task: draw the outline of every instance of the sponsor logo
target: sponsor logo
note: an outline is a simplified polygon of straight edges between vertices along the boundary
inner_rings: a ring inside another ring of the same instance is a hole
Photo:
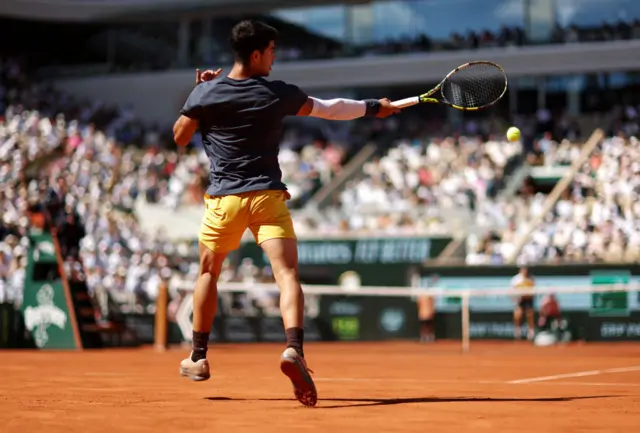
[[[358,317],[333,317],[332,320],[332,328],[339,340],[355,340],[359,338],[360,334],[360,322]]]
[[[37,263],[41,260],[47,260],[56,261],[55,254],[55,249],[54,244],[50,241],[39,241],[33,251],[33,258]]]
[[[636,338],[640,337],[640,323],[624,323],[606,322],[601,324],[600,331],[600,336],[603,338],[621,338],[625,337],[632,338]]]
[[[387,308],[381,313],[380,318],[380,324],[382,329],[387,332],[394,333],[400,331],[403,327],[406,321],[405,314],[403,310],[398,308]]]
[[[331,315],[340,316],[355,316],[361,313],[362,306],[352,302],[342,301],[338,301],[331,304],[329,311]]]
[[[64,330],[68,319],[65,311],[57,307],[53,302],[54,296],[54,289],[50,284],[44,284],[36,295],[38,304],[35,308],[30,306],[25,309],[25,325],[28,330],[33,333],[34,339],[37,347],[41,348],[45,346],[49,340],[48,328],[52,325]]]

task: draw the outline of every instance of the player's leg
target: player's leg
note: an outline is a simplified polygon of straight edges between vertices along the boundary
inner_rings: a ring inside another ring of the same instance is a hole
[[[523,315],[523,310],[519,302],[516,306],[513,313],[514,334],[514,338],[518,341],[521,337],[521,330]]]
[[[210,376],[207,354],[209,336],[217,308],[217,280],[227,253],[215,253],[202,243],[199,244],[200,268],[193,297],[193,319],[192,348],[190,357],[181,362],[181,375],[196,381],[207,380]]]
[[[209,367],[206,357],[209,337],[217,309],[217,282],[223,264],[228,252],[238,248],[241,238],[246,226],[246,218],[241,199],[237,195],[219,198],[209,198],[205,200],[206,208],[199,235],[200,270],[193,297],[193,325],[192,350],[189,358],[184,359],[181,364],[181,375],[197,381],[207,380],[210,376]]]
[[[304,312],[304,297],[298,277],[297,264],[297,240],[289,238],[272,238],[261,242],[261,247],[269,259],[277,285],[280,289],[280,307],[287,340],[287,347],[295,349],[300,355],[304,357],[303,344]]]
[[[525,310],[525,314],[527,322],[527,337],[529,340],[533,340],[535,333],[535,312],[533,306],[533,300],[529,300],[527,304],[527,308]]]
[[[431,342],[435,340],[434,325],[434,318],[435,314],[434,301],[432,296],[420,296],[418,299],[418,317],[420,325],[420,342]]]
[[[286,337],[286,348],[281,358],[281,370],[292,382],[296,398],[305,406],[314,406],[317,401],[317,392],[304,357],[304,297],[298,275],[298,264],[297,241],[290,214],[285,202],[289,195],[284,191],[263,191],[255,195],[249,213],[250,227],[257,241],[269,259],[275,280],[280,290],[280,305]]]
[[[270,261],[275,279],[280,289],[280,306],[286,337],[286,348],[281,357],[281,370],[291,380],[296,398],[306,406],[315,406],[317,399],[317,391],[305,361],[303,348],[304,336],[304,297],[299,281],[297,269],[297,239],[285,238],[273,238],[260,243]]]

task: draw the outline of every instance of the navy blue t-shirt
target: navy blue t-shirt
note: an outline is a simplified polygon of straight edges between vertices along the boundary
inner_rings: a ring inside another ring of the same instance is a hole
[[[279,147],[282,134],[284,116],[295,115],[307,100],[308,96],[296,86],[279,81],[271,81],[258,77],[241,80],[234,80],[226,77],[219,80],[199,84],[192,91],[180,113],[199,122],[204,147],[211,163],[210,174],[210,185],[206,193],[212,196],[228,195],[260,190],[286,190],[278,160]]]

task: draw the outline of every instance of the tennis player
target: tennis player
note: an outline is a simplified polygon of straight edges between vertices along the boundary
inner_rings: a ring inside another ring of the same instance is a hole
[[[516,303],[513,314],[514,332],[514,338],[517,340],[521,339],[521,328],[524,315],[528,325],[527,337],[530,341],[535,337],[534,304],[534,296],[527,294],[516,297]],[[530,289],[535,287],[535,279],[531,276],[527,266],[523,266],[518,274],[513,277],[511,281],[511,287],[514,289]]]
[[[284,117],[290,115],[306,116],[345,121],[368,116],[384,118],[400,111],[386,99],[361,101],[346,99],[321,100],[307,95],[299,87],[280,81],[266,81],[275,59],[275,42],[279,33],[273,28],[257,21],[241,21],[232,30],[230,40],[235,57],[234,66],[228,75],[215,81],[222,71],[196,71],[196,85],[186,101],[174,126],[174,140],[178,145],[187,146],[196,130],[200,130],[205,151],[210,160],[210,184],[205,197],[205,211],[199,234],[200,271],[194,295],[192,351],[190,357],[181,361],[180,374],[198,382],[210,378],[210,368],[206,358],[209,335],[217,308],[217,280],[224,260],[229,252],[238,248],[244,232],[248,227],[269,259],[276,282],[281,291],[280,307],[286,334],[286,347],[280,359],[281,370],[291,380],[296,398],[305,406],[314,406],[317,401],[317,392],[304,358],[303,345],[304,336],[303,327],[304,297],[298,278],[297,240],[286,202],[290,196],[281,178],[278,155]]]

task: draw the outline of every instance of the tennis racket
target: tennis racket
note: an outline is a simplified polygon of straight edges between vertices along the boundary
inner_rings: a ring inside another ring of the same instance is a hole
[[[420,95],[392,102],[395,107],[403,108],[424,103],[430,103],[443,104],[462,111],[475,111],[487,108],[498,102],[505,95],[508,85],[508,80],[505,72],[501,66],[489,61],[474,61],[460,66],[453,70],[435,87],[428,92]],[[440,91],[439,95],[435,94]]]

